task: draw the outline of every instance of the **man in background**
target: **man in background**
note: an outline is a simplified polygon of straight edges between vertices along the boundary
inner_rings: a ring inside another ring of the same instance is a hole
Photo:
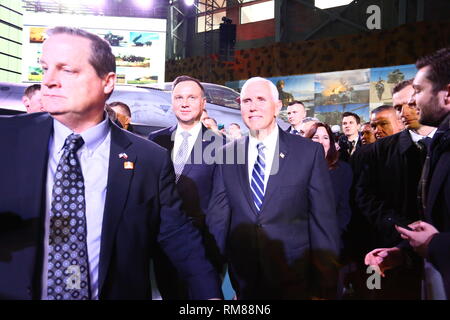
[[[133,129],[131,123],[131,111],[128,105],[122,102],[117,101],[109,103],[109,106],[113,109],[117,116],[117,119],[125,130],[132,132],[133,132]]]
[[[378,107],[371,111],[371,125],[377,140],[397,133],[403,130],[404,127],[395,110],[393,106],[387,105],[383,105]]]
[[[286,130],[288,132],[294,134],[300,134],[300,128],[302,121],[306,116],[306,112],[304,104],[300,101],[296,100],[289,103],[287,108],[287,112],[288,120],[291,126]]]
[[[27,113],[43,112],[45,111],[44,107],[42,103],[41,89],[41,85],[39,84],[33,84],[26,88],[23,95],[22,100],[23,103],[26,108]]]

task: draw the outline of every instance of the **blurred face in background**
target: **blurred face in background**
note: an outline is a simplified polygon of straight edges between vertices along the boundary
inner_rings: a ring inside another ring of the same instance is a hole
[[[306,116],[306,112],[304,106],[301,104],[296,103],[287,107],[287,112],[288,120],[292,127],[294,127],[298,126],[305,117]]]
[[[356,120],[355,117],[351,116],[347,116],[342,119],[342,123],[343,133],[348,137],[350,137],[358,135],[359,127],[359,125]]]
[[[365,124],[362,126],[361,133],[361,140],[362,144],[370,144],[375,142],[376,140],[376,136],[375,138],[374,132],[370,124]]]
[[[331,139],[328,134],[327,130],[323,127],[318,127],[316,131],[316,132],[312,138],[313,141],[318,142],[323,146],[325,152],[325,156],[326,156],[330,147],[330,141]],[[315,122],[311,122],[312,125]]]
[[[299,134],[304,137],[306,133],[310,130],[311,126],[316,122],[314,121],[307,121],[309,122],[302,123],[300,126],[299,130]]]
[[[43,106],[42,99],[41,90],[35,90],[31,96],[32,97],[23,96],[22,101],[26,108],[27,113],[41,112],[45,111]]]
[[[395,93],[392,98],[394,107],[399,114],[402,122],[406,129],[415,130],[420,128],[421,124],[419,123],[420,111],[414,103],[409,104],[410,100],[414,93],[414,88],[410,85]]]
[[[371,115],[371,125],[375,135],[376,139],[381,139],[381,138],[395,134],[401,131],[403,127],[394,109],[387,109],[389,110],[384,110]]]

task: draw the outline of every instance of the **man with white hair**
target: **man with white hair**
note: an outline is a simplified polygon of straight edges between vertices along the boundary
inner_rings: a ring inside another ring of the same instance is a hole
[[[242,118],[249,130],[249,136],[231,143],[225,147],[227,162],[218,166],[215,173],[213,190],[206,218],[209,231],[213,235],[222,258],[228,262],[230,275],[238,299],[288,299],[335,298],[336,288],[336,258],[339,246],[339,234],[332,187],[322,146],[307,139],[285,132],[276,125],[276,117],[281,107],[277,89],[270,81],[258,77],[249,79],[243,86],[240,97]]]

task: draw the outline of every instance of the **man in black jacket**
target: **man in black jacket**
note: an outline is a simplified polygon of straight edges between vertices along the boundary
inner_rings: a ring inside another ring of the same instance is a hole
[[[425,159],[426,149],[423,145],[425,138],[431,139],[436,128],[421,125],[418,120],[419,112],[414,103],[408,104],[413,93],[412,80],[399,83],[393,90],[393,102],[395,107],[400,114],[407,130],[383,138],[374,143],[366,155],[366,164],[362,166],[361,174],[356,184],[356,204],[371,226],[373,247],[386,247],[393,246],[401,240],[394,226],[396,224],[408,224],[420,219],[421,212],[416,200],[418,186],[423,164]],[[403,270],[383,281],[382,290],[378,291],[376,296],[385,299],[420,298],[420,284],[418,274],[420,267],[416,265],[413,269]]]
[[[414,92],[411,102],[417,104],[421,111],[420,116],[420,122],[424,124],[438,127],[431,144],[421,179],[420,193],[422,205],[425,215],[421,218],[427,222],[417,221],[409,225],[412,231],[396,226],[397,230],[401,235],[418,254],[426,259],[436,271],[432,278],[424,279],[434,286],[443,285],[445,292],[431,298],[440,298],[450,297],[450,259],[448,254],[450,247],[450,221],[449,217],[450,207],[450,70],[450,48],[442,49],[431,55],[418,60],[416,66],[419,70],[415,77],[413,84]],[[388,249],[382,248],[371,251],[366,257],[366,264],[377,265],[381,268],[381,272],[401,264],[404,259],[403,252],[408,249],[403,245]]]

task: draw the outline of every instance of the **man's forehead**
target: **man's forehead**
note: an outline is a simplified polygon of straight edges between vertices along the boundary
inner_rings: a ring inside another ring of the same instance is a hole
[[[351,116],[347,116],[343,117],[342,121],[345,122],[356,121],[356,120],[353,116],[349,115]]]
[[[288,111],[295,111],[303,108],[303,105],[299,103],[295,103],[289,106],[288,107]]]

